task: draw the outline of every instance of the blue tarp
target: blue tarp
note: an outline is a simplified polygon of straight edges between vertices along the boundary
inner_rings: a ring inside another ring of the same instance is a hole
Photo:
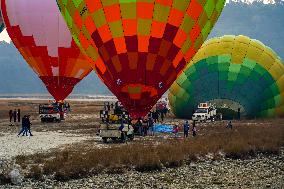
[[[174,128],[170,125],[160,124],[155,124],[153,128],[154,133],[155,132],[166,133],[172,133],[173,129]]]

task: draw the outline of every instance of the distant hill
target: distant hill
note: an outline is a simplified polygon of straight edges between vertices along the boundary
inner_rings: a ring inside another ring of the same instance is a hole
[[[273,49],[280,57],[284,58],[284,6],[283,2],[278,1],[278,3],[265,5],[266,4],[255,2],[251,4],[230,2],[225,8],[217,24],[211,33],[209,38],[217,36],[221,36],[227,34],[238,35],[242,34],[261,41]],[[0,94],[11,94],[24,93],[28,94],[37,93],[45,93],[47,92],[40,80],[32,70],[30,69],[14,46],[14,45],[3,42],[0,42]],[[93,72],[75,88],[73,94],[110,94],[109,90],[107,89]]]
[[[217,36],[228,35],[245,35],[251,38],[256,39],[262,42],[266,45],[273,49],[283,60],[284,56],[284,1],[276,1],[276,4],[266,4],[254,2],[253,4],[237,3],[232,2],[226,5],[219,19],[211,33],[209,38]]]
[[[0,66],[1,64],[0,73],[0,94],[8,94],[23,93],[27,94],[38,93],[45,93],[47,92],[44,86],[41,81],[24,60],[18,51],[13,44],[9,44],[4,42],[0,44]],[[80,94],[78,93],[85,94],[111,94],[108,90],[102,83],[96,75],[94,71],[80,83],[75,89],[72,93]]]

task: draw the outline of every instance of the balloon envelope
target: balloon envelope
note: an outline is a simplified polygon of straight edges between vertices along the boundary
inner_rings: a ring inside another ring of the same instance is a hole
[[[284,67],[283,63],[273,50],[256,40],[243,36],[224,36],[219,38],[214,38],[205,42],[193,59],[179,77],[170,88],[169,98],[172,109],[176,116],[184,118],[191,118],[193,112],[199,103],[209,101],[222,105],[222,108],[233,110],[237,112],[239,107],[247,117],[263,117],[284,116]]]
[[[75,0],[71,1],[57,0],[60,9],[78,45],[94,62],[93,66],[100,77],[111,91],[115,94],[122,103],[128,110],[132,117],[140,117],[144,116],[167,90],[187,63],[192,58],[208,35],[220,14],[226,0],[206,0],[202,1],[194,0],[125,0],[121,1],[115,0]]]
[[[51,95],[58,101],[63,100],[72,92],[74,86],[92,70],[87,61],[73,40],[71,35],[57,7],[56,1],[48,0],[1,0],[2,13],[7,29],[7,31],[13,42],[30,66],[39,76],[46,86]]]
[[[0,1],[0,34],[4,29],[4,21],[2,17],[1,8],[1,0]]]

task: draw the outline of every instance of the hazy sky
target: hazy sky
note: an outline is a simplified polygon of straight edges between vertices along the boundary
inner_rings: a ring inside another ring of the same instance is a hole
[[[243,2],[248,3],[248,4],[253,2],[255,1],[259,2],[263,2],[265,4],[270,4],[268,3],[274,4],[275,2],[275,0],[227,0],[227,4],[229,2],[241,2],[239,1]],[[6,43],[10,43],[10,39],[5,29],[0,35],[0,42],[3,41],[8,42]],[[284,3],[284,0],[282,0],[283,1]]]

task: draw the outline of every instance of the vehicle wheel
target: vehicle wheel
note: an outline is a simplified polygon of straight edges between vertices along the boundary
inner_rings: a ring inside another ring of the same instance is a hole
[[[103,142],[103,143],[107,143],[107,138],[105,137],[102,138]]]
[[[117,138],[115,137],[110,138],[114,141],[117,141]]]

